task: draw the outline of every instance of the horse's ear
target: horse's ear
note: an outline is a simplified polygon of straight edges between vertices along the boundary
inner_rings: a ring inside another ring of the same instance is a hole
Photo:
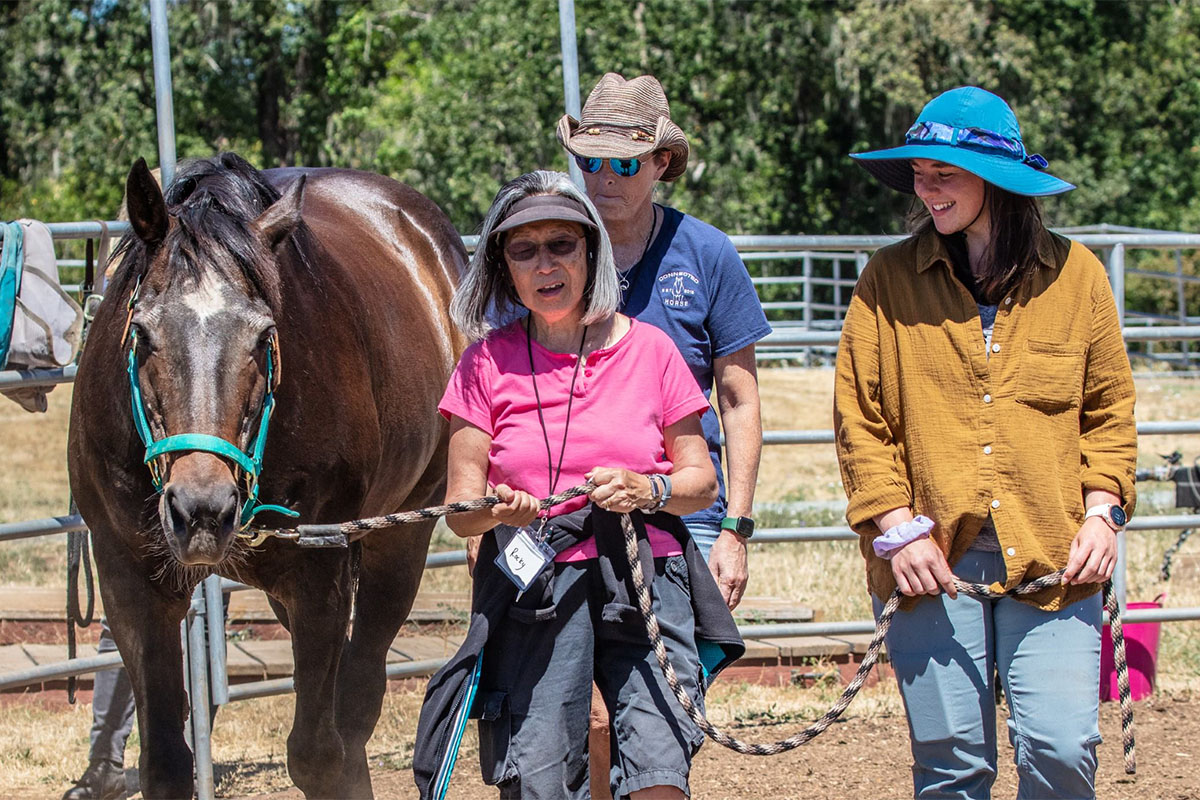
[[[283,196],[263,212],[254,222],[254,226],[271,248],[276,248],[296,227],[300,222],[306,176],[302,175],[287,189]]]
[[[162,241],[166,236],[169,224],[167,210],[162,191],[157,181],[152,174],[144,158],[139,158],[132,167],[128,176],[126,186],[126,206],[130,223],[137,236],[147,244],[154,244]]]

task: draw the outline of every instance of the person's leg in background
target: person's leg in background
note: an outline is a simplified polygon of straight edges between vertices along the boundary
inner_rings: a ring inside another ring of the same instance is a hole
[[[127,671],[123,667],[96,672],[94,679],[91,738],[88,767],[83,774],[63,796],[63,800],[113,800],[126,797],[126,783],[124,771],[124,755],[127,740],[132,730],[135,707],[133,693]],[[106,619],[102,617],[98,652],[102,654],[115,652],[117,648]]]
[[[698,521],[686,525],[706,564],[709,560],[712,548],[722,532],[719,523]]]

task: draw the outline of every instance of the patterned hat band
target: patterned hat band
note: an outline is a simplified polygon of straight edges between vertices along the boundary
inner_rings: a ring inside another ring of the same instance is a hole
[[[1018,138],[1009,138],[995,132],[973,127],[961,128],[937,122],[927,121],[919,121],[910,128],[905,138],[906,144],[937,144],[961,147],[1000,154],[1019,161],[1038,170],[1045,170],[1049,166],[1047,160],[1039,155],[1027,153],[1022,141]]]

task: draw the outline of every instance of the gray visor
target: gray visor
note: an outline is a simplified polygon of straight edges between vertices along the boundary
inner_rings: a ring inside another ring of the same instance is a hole
[[[492,232],[492,236],[526,224],[548,220],[557,220],[574,222],[594,229],[598,226],[588,217],[585,207],[574,199],[558,194],[528,196],[513,204],[502,221]]]

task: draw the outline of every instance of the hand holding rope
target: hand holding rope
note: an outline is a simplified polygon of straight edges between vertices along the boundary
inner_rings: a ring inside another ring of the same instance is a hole
[[[663,643],[657,618],[653,610],[649,586],[642,571],[638,553],[636,531],[628,513],[621,513],[621,521],[626,553],[643,622],[664,678],[679,703],[688,716],[709,738],[725,747],[747,755],[767,756],[789,751],[807,743],[826,730],[847,708],[861,689],[875,664],[902,597],[897,588],[886,602],[876,622],[876,630],[857,672],[840,697],[825,714],[798,734],[783,740],[769,743],[745,743],[711,724],[680,685]],[[476,499],[336,524],[322,525],[301,525],[294,529],[256,531],[252,545],[269,537],[292,539],[305,546],[345,546],[347,538],[367,532],[459,513],[482,510],[501,503],[500,497],[492,495]],[[1132,705],[1120,608],[1109,580],[1104,585],[1104,604],[1109,617],[1118,677],[1118,693],[1120,698],[1125,773],[1136,773],[1136,761]],[[992,592],[987,586],[954,579],[955,589],[971,597],[996,599],[1001,597],[1027,595],[1061,584],[1064,571],[1060,569],[1000,593]],[[540,501],[539,508],[547,509],[573,498],[589,494],[597,487],[590,481]]]

